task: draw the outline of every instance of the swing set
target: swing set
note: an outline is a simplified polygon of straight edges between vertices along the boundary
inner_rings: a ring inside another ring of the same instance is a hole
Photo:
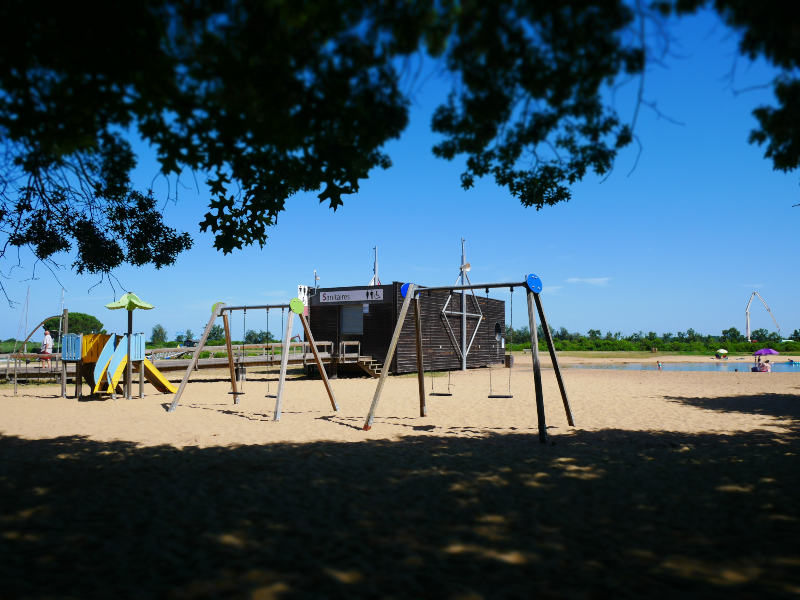
[[[376,411],[409,307],[413,301],[419,389],[420,417],[427,417],[427,410],[425,390],[420,298],[421,292],[449,291],[452,296],[453,291],[470,290],[485,288],[487,292],[491,288],[511,288],[513,304],[513,287],[524,287],[526,291],[533,363],[534,384],[538,423],[538,435],[540,443],[548,443],[548,438],[543,397],[541,370],[539,355],[536,313],[538,313],[556,376],[569,425],[574,427],[574,421],[567,393],[557,358],[554,345],[541,300],[542,282],[538,276],[529,273],[522,283],[498,283],[427,287],[418,286],[412,283],[406,283],[401,288],[401,293],[404,299],[393,335],[368,414],[362,429],[367,431],[372,428]],[[510,382],[511,373],[509,369],[509,395],[493,395],[490,380],[490,397],[511,397]],[[503,334],[496,329],[495,334],[497,340]],[[448,382],[448,394],[429,394],[432,395],[451,395]],[[443,316],[448,303],[441,311]]]
[[[489,370],[489,393],[488,398],[513,398],[511,391],[511,367],[509,364],[508,387],[508,394],[496,394],[493,392],[492,375],[492,369]],[[498,348],[497,352],[499,353],[499,349],[502,338],[502,332],[499,323],[496,323],[495,327],[494,336]],[[510,287],[511,297],[511,322],[510,327],[513,332],[513,296],[514,288]],[[489,293],[489,289],[486,287],[487,300]],[[491,333],[487,325],[487,332]]]
[[[456,385],[451,383],[451,362],[448,358],[447,370],[448,374],[447,392],[436,392],[434,386],[434,380],[433,371],[431,371],[431,391],[427,396],[453,396],[450,387]],[[488,398],[513,398],[511,390],[511,370],[509,367],[508,390],[507,394],[494,393],[493,389],[492,374],[492,370],[489,371],[489,391]],[[494,334],[497,349],[498,353],[503,335],[499,323],[496,323]],[[441,316],[443,320],[447,321],[447,315],[446,311],[450,303],[452,296],[451,290],[448,299],[441,311]],[[454,336],[448,322],[448,337],[454,350],[458,353],[458,348],[455,342]],[[432,327],[433,321],[429,319],[429,348],[433,349],[433,344]],[[514,287],[510,287],[511,295],[511,327],[513,332],[513,295]],[[491,332],[487,325],[488,340],[490,346],[492,342]],[[479,321],[473,334],[472,339],[474,340],[481,322]],[[427,293],[427,297],[431,296],[430,288],[423,288]],[[480,313],[481,320],[484,318],[476,301],[477,309]],[[490,289],[486,288],[487,300]]]
[[[299,316],[321,377],[330,400],[333,410],[338,412],[339,408],[325,370],[304,312],[305,306],[299,298],[294,298],[287,304],[258,305],[254,306],[227,306],[219,301],[212,308],[212,315],[198,344],[194,349],[193,355],[176,394],[167,412],[175,411],[192,372],[196,369],[200,352],[204,346],[217,319],[222,316],[225,334],[231,385],[231,394],[234,399],[234,404],[239,404],[241,396],[245,395],[243,387],[238,385],[237,371],[243,375],[246,363],[246,347],[243,339],[237,362],[232,346],[229,314],[235,311],[243,311],[243,324],[246,338],[246,311],[266,310],[269,323],[269,309],[281,309],[281,326],[283,330],[283,316],[289,308],[285,332],[283,337],[278,387],[276,395],[270,394],[268,377],[267,395],[265,397],[277,399],[273,420],[280,421],[281,417],[286,375],[291,345],[291,335],[294,315]],[[268,373],[274,357],[274,348],[271,347]],[[241,381],[247,380],[245,375]]]

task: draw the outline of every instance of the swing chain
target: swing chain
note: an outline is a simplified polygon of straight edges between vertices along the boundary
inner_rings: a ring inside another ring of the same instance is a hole
[[[246,377],[244,374],[245,355],[246,355],[245,349],[246,337],[246,307],[243,311],[243,337],[240,352],[240,363],[239,367],[240,381],[240,386],[243,393],[244,383]]]

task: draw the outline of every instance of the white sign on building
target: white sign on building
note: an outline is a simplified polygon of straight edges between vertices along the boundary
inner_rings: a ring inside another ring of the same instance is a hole
[[[309,288],[308,286],[298,285],[298,293],[297,297],[303,302],[304,306],[308,307]]]
[[[319,292],[320,302],[339,302],[356,301],[361,302],[383,300],[382,288],[373,288],[369,289],[363,289],[339,291]]]

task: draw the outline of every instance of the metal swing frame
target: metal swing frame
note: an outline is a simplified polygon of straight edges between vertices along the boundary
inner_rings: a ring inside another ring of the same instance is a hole
[[[566,390],[548,325],[540,297],[542,286],[541,280],[536,275],[528,274],[523,282],[513,282],[478,284],[460,286],[423,287],[412,283],[405,283],[400,290],[404,298],[397,322],[371,405],[362,429],[367,431],[372,428],[375,415],[399,338],[408,310],[413,302],[418,373],[420,412],[421,417],[427,417],[426,397],[424,390],[424,375],[422,355],[421,315],[419,295],[422,291],[448,291],[516,287],[524,287],[527,291],[527,301],[533,363],[535,398],[537,413],[539,442],[544,444],[548,443],[548,437],[542,387],[541,365],[539,356],[536,314],[538,312],[561,394],[569,426],[574,426],[574,421]]]
[[[238,389],[235,373],[236,366],[231,341],[231,330],[228,316],[230,312],[240,310],[244,311],[276,308],[289,309],[283,344],[279,379],[275,410],[273,420],[280,421],[281,417],[286,374],[288,363],[294,312],[290,304],[255,305],[251,306],[227,306],[223,303],[216,303],[211,316],[200,341],[194,349],[193,355],[176,394],[167,412],[174,412],[178,406],[182,395],[192,373],[196,367],[200,352],[204,346],[217,319],[222,316],[224,325],[232,391],[235,405],[240,403],[239,397],[245,394]],[[302,311],[297,313],[300,319],[331,403],[333,410],[338,412],[339,408],[323,365],[307,320]],[[244,356],[239,365],[244,365]]]

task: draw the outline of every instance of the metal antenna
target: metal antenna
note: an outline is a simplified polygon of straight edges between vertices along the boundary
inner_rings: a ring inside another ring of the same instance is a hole
[[[374,262],[373,273],[374,273],[373,277],[368,284],[368,286],[380,286],[381,284],[378,273],[378,258],[377,245],[373,248],[374,250]]]

